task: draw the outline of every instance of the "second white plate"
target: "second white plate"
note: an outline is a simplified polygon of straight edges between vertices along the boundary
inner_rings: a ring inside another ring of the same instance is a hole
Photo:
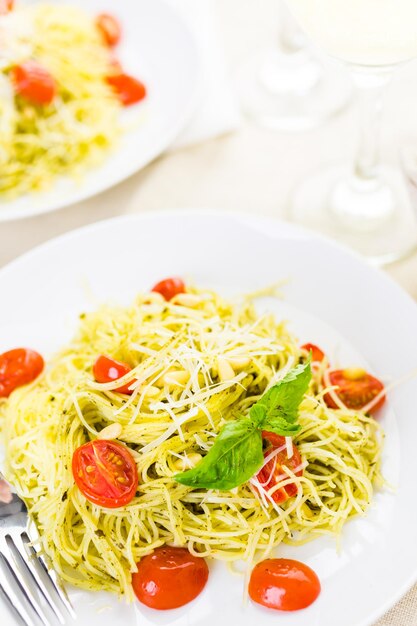
[[[71,0],[71,4],[77,5],[93,15],[103,12],[113,13],[120,21],[123,28],[123,41],[116,51],[126,70],[141,79],[147,85],[148,95],[143,102],[121,112],[122,123],[129,126],[129,131],[124,133],[115,149],[106,156],[102,165],[86,172],[81,181],[75,181],[68,177],[62,178],[48,191],[26,195],[12,200],[0,199],[0,221],[7,221],[32,216],[68,206],[97,194],[120,182],[142,168],[164,151],[173,141],[185,125],[198,102],[199,88],[200,61],[198,47],[191,33],[179,15],[162,0],[126,0],[116,3],[112,0]]]

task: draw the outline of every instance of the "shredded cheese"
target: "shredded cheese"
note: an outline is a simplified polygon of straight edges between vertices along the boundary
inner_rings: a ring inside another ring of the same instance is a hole
[[[164,543],[187,546],[192,553],[226,561],[265,559],[280,543],[301,543],[324,534],[338,536],[348,519],[367,510],[380,479],[381,431],[376,421],[362,413],[327,407],[316,381],[302,402],[299,413],[300,430],[294,442],[287,438],[284,445],[266,455],[264,465],[270,462],[275,481],[261,481],[256,477],[231,491],[193,490],[176,482],[173,477],[182,468],[207,455],[224,423],[249,413],[251,406],[303,356],[297,341],[272,315],[258,315],[250,300],[239,304],[222,299],[218,294],[189,289],[189,294],[198,296],[198,306],[187,307],[171,301],[162,303],[149,294],[140,295],[131,307],[104,307],[83,317],[78,333],[67,347],[51,360],[44,374],[36,382],[13,392],[8,400],[0,400],[0,412],[6,448],[6,475],[24,499],[39,530],[42,547],[64,580],[87,589],[104,589],[132,598],[131,574],[140,558]],[[70,465],[75,448],[102,434],[111,433],[128,446],[138,465],[139,487],[135,497],[127,507],[106,510],[90,503],[75,486]],[[117,381],[99,385],[93,378],[92,366],[100,353],[127,363],[133,370]],[[249,358],[245,369],[221,381],[218,372],[218,359]],[[303,460],[293,471],[276,459],[284,452],[292,459],[295,444]],[[297,494],[278,505],[273,494],[291,484],[297,486]],[[172,386],[164,379],[166,372],[186,372],[184,384]],[[130,382],[131,395],[118,394],[117,387]]]

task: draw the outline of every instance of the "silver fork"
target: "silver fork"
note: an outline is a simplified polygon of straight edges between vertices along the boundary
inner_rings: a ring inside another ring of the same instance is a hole
[[[0,593],[7,603],[19,621],[28,626],[37,626],[40,622],[45,626],[50,626],[57,621],[61,624],[68,624],[68,617],[75,620],[76,616],[72,607],[56,573],[49,567],[41,554],[35,550],[31,543],[32,539],[37,539],[33,523],[30,522],[25,504],[17,495],[6,491],[6,497],[1,497],[4,501],[0,503]],[[0,474],[1,488],[3,492],[6,483]],[[52,621],[48,616],[52,615]]]

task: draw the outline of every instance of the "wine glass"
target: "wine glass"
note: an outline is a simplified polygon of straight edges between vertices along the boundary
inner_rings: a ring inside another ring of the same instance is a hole
[[[275,45],[260,50],[241,65],[235,77],[235,84],[243,112],[257,123],[275,130],[294,131],[304,131],[315,127],[344,108],[351,96],[352,88],[348,75],[340,72],[336,64],[324,58],[314,50],[290,13],[283,1],[277,6],[280,10],[280,29]]]
[[[318,172],[297,186],[291,209],[292,218],[338,239],[356,249],[376,264],[385,264],[406,256],[415,248],[417,241],[417,221],[400,168],[380,163],[379,144],[383,92],[397,66],[417,56],[417,3],[413,0],[287,0],[287,4],[302,27],[316,43],[332,56],[344,62],[351,72],[358,94],[361,119],[361,134],[354,164],[343,163]]]

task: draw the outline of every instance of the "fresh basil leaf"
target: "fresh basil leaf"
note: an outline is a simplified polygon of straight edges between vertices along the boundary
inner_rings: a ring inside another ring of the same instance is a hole
[[[281,417],[271,417],[273,418],[268,418],[263,422],[262,427],[263,430],[272,432],[278,435],[287,437],[288,436],[292,437],[296,435],[299,431],[301,427],[299,424],[289,422]]]
[[[181,484],[196,488],[228,490],[238,486],[249,480],[260,468],[264,461],[262,446],[261,430],[253,424],[251,420],[246,417],[237,421],[225,423],[208,454],[193,469],[175,475],[174,479]]]
[[[248,416],[224,425],[208,453],[195,468],[175,475],[174,479],[179,483],[195,488],[228,490],[238,486],[250,479],[260,468],[264,461],[262,446],[262,430],[268,430],[283,436],[294,436],[301,427],[297,424],[298,408],[308,388],[311,377],[310,359],[305,364],[296,366],[278,383],[269,389],[250,409]]]
[[[254,409],[258,412],[257,405],[263,406],[266,414],[265,419],[269,420],[277,418],[281,418],[290,423],[296,422],[298,414],[298,408],[308,388],[312,376],[310,360],[305,363],[297,366],[289,371],[285,377],[275,385],[269,389],[251,409],[250,414],[251,416]],[[264,428],[264,422],[261,427]]]
[[[266,408],[262,405],[258,403],[256,403],[251,407],[250,412],[250,418],[255,426],[261,426],[265,420],[266,416]]]

